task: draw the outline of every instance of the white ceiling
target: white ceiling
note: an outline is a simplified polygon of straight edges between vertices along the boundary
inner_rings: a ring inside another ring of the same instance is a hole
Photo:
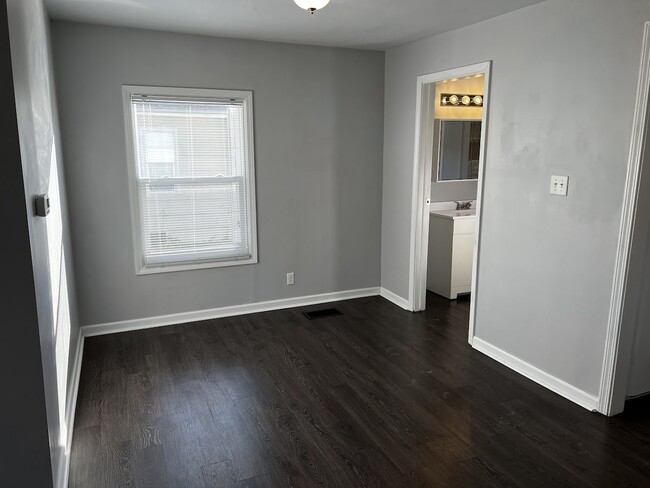
[[[296,6],[292,0],[45,0],[51,18],[111,25],[127,26],[196,34],[330,46],[385,49],[468,25],[537,3],[543,0],[331,0],[330,5],[312,15]]]

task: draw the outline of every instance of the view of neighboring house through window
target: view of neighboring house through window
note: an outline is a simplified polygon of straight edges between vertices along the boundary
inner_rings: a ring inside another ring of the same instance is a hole
[[[177,158],[176,151],[176,130],[172,128],[161,127],[160,130],[156,130],[146,131],[143,135],[142,148],[143,152],[140,157],[147,160],[144,169],[148,178],[155,178],[174,177],[176,174],[175,170]]]
[[[127,123],[133,151],[131,164],[133,212],[138,272],[150,272],[251,263],[256,261],[254,190],[254,169],[252,137],[252,94],[248,92],[125,87],[125,100],[128,104]]]

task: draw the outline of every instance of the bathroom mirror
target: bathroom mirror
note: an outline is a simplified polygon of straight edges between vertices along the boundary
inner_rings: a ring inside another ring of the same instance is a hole
[[[478,179],[478,172],[482,122],[478,120],[440,120],[435,129],[439,135],[437,182]]]

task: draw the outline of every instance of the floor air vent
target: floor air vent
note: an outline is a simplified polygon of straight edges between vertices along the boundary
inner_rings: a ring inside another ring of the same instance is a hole
[[[308,312],[304,312],[303,315],[310,320],[313,320],[323,318],[338,316],[343,315],[341,311],[335,308],[328,308],[324,309],[314,310]]]

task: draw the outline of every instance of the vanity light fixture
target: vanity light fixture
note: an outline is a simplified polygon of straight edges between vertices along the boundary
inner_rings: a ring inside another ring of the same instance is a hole
[[[464,95],[443,93],[441,96],[441,105],[444,106],[448,105],[462,107],[482,107],[484,103],[484,99],[482,95],[476,95],[468,94]]]
[[[312,14],[317,10],[319,10],[323,8],[329,4],[330,0],[294,0],[295,3],[300,7],[306,10]]]

